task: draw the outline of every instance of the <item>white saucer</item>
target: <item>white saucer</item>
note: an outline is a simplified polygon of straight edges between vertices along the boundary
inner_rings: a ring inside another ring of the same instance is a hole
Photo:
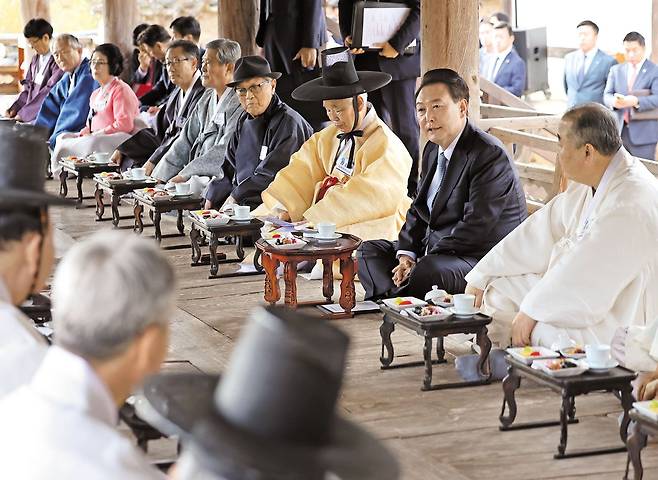
[[[480,312],[481,311],[477,308],[473,307],[473,309],[469,312],[456,313],[455,308],[454,306],[446,309],[455,316],[471,316],[476,314]]]
[[[333,233],[335,234],[331,237],[319,237],[318,234],[313,235],[313,238],[321,242],[331,242],[336,240],[342,238],[342,235],[339,233]]]
[[[233,221],[241,223],[252,222],[250,221],[254,218],[251,215],[247,218],[241,218],[239,219],[232,215],[231,214],[230,219]]]
[[[194,194],[192,192],[183,194],[174,192],[168,192],[172,197],[181,198],[185,198],[190,197]]]
[[[588,363],[589,367],[589,371],[593,373],[604,373],[620,365],[619,364],[616,360],[611,360],[606,367],[595,367]]]

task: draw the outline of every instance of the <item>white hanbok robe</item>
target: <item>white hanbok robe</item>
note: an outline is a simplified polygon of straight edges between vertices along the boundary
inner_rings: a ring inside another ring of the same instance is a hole
[[[0,399],[16,388],[29,382],[43,359],[47,348],[47,343],[45,339],[35,328],[33,322],[12,304],[10,295],[3,281],[0,278]]]
[[[55,346],[50,348],[32,381],[8,395],[0,401],[0,424],[2,428],[0,439],[0,451],[2,455],[2,477],[7,479],[38,480],[44,479],[55,480],[90,479],[99,480],[130,480],[165,479],[164,475],[151,466],[141,452],[116,429],[118,417],[117,408],[107,388],[85,360],[61,348]]]
[[[592,187],[572,182],[564,193],[557,195],[544,207],[532,215],[490,251],[465,278],[469,284],[484,290],[483,311],[494,316],[490,329],[490,337],[501,346],[508,346],[511,336],[511,323],[518,310],[538,321],[531,336],[532,344],[549,347],[564,335],[581,344],[600,343],[609,344],[617,327],[644,324],[658,317],[658,181],[639,161],[622,148],[616,154],[605,173],[594,196]]]

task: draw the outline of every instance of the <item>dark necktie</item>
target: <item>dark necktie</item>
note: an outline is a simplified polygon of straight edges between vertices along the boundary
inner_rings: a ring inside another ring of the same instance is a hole
[[[587,54],[583,54],[580,67],[578,72],[577,75],[577,81],[579,86],[581,86],[584,80],[585,72],[585,67],[587,58]]]
[[[428,195],[427,202],[428,210],[431,214],[433,204],[437,196],[440,191],[443,180],[445,175],[447,163],[447,159],[443,152],[438,155],[437,164],[437,169],[435,175],[436,181],[433,180],[428,188],[432,188],[435,184],[437,190],[434,192],[428,191]]]
[[[354,162],[355,144],[356,146],[355,137],[363,137],[363,130],[351,130],[353,131],[338,134],[337,137],[341,142],[347,142],[351,140],[352,142],[349,155],[348,163],[347,167],[350,169],[353,168]],[[338,159],[338,155],[341,151],[340,144],[332,166],[332,171]]]

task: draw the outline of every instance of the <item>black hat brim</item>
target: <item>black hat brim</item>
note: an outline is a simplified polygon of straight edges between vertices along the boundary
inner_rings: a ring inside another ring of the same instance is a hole
[[[233,88],[237,86],[241,83],[248,80],[253,79],[251,78],[265,77],[273,79],[277,79],[281,77],[283,73],[277,72],[270,72],[268,73],[264,73],[255,75],[248,77],[242,78],[226,84],[228,87]]]
[[[361,71],[357,71],[358,81],[353,84],[334,86],[325,85],[322,77],[311,80],[299,86],[292,92],[292,96],[295,100],[302,101],[318,101],[350,98],[360,94],[367,93],[378,89],[388,84],[392,78],[390,74],[382,72]]]
[[[44,193],[18,189],[5,188],[0,193],[0,208],[19,208],[21,207],[36,208],[48,206],[67,206],[71,207],[75,205],[74,201],[43,192]]]
[[[332,430],[328,442],[320,446],[282,443],[279,438],[261,439],[232,425],[216,411],[213,405],[214,394],[218,381],[218,377],[200,374],[163,374],[151,378],[144,384],[142,410],[146,409],[146,419],[167,434],[176,434],[191,442],[203,455],[203,462],[212,472],[228,475],[237,468],[254,469],[264,472],[285,473],[293,472],[300,478],[305,478],[304,472],[311,472],[319,468],[334,473],[343,480],[369,479],[392,480],[398,478],[399,468],[394,457],[376,438],[355,424],[338,416],[334,418]]]

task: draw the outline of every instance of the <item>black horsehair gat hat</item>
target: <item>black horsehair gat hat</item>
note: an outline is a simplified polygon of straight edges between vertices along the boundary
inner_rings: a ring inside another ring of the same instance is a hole
[[[232,354],[227,371],[222,378],[199,374],[162,374],[148,379],[136,409],[144,419],[165,433],[181,435],[189,444],[190,451],[203,468],[223,478],[246,478],[244,472],[263,474],[248,478],[285,478],[291,480],[308,480],[323,472],[331,472],[343,480],[395,480],[399,474],[397,462],[384,446],[363,429],[336,414],[336,406],[342,382],[349,339],[343,332],[320,319],[302,315],[286,308],[268,307],[254,311]]]
[[[50,160],[47,144],[47,130],[41,127],[9,121],[0,121],[0,209],[21,208],[36,208],[51,205],[67,205],[72,206],[74,202],[46,193],[44,189],[45,182],[46,162]]]
[[[322,76],[304,83],[295,89],[292,93],[293,98],[300,101],[318,101],[349,98],[381,88],[390,82],[392,78],[387,72],[357,71],[354,65],[353,56],[346,47],[335,47],[321,52],[322,70]]]
[[[246,56],[237,60],[234,72],[233,81],[227,84],[227,86],[232,88],[244,81],[259,77],[266,77],[274,79],[278,79],[282,74],[279,72],[272,72],[269,63],[265,58],[258,56]]]

